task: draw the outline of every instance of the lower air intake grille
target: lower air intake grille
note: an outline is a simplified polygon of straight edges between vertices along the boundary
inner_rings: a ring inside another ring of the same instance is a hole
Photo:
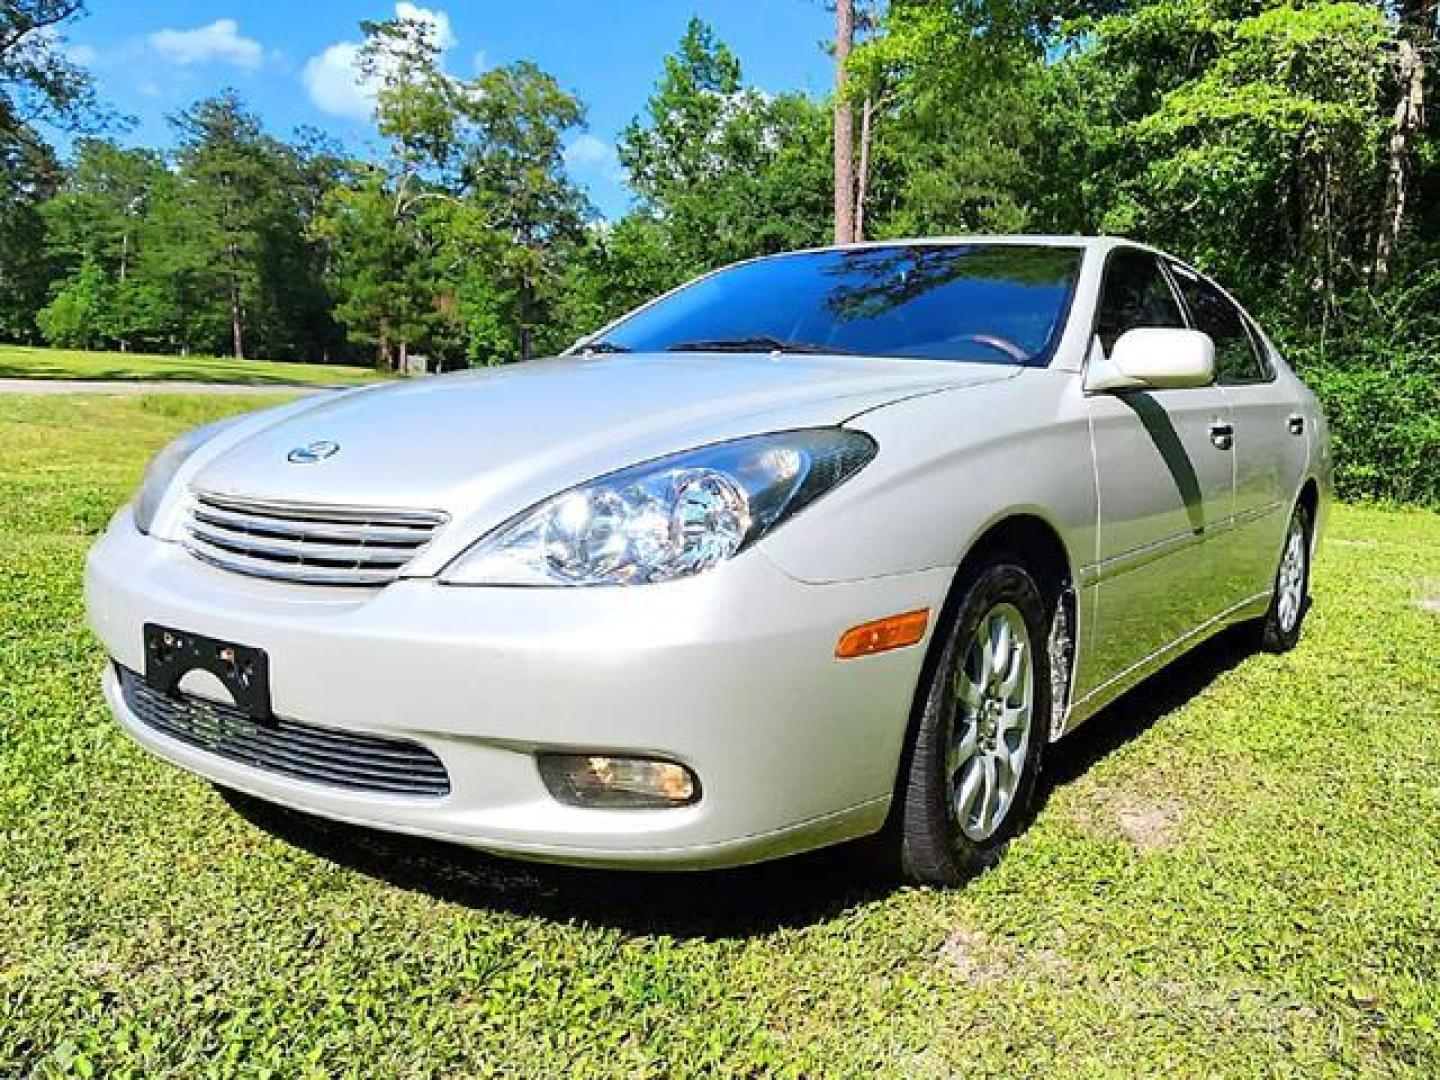
[[[356,791],[402,795],[437,797],[450,793],[450,782],[439,757],[416,743],[313,726],[278,718],[260,723],[234,707],[185,694],[174,699],[153,689],[135,672],[117,665],[123,698],[130,711],[147,726],[167,736],[226,759],[288,777]]]

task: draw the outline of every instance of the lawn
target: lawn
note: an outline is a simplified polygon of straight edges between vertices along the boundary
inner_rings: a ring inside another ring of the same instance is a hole
[[[386,377],[366,368],[331,365],[247,360],[202,356],[183,357],[129,353],[50,349],[0,344],[0,378],[126,381],[144,380],[205,382],[248,385],[287,384],[313,386],[354,385]]]
[[[108,718],[95,684],[102,661],[83,625],[79,586],[84,549],[139,475],[145,457],[181,426],[255,402],[167,397],[0,398],[0,915],[0,1075],[432,1077],[483,1075],[1096,1076],[1440,1076],[1440,514],[1340,506],[1317,569],[1315,606],[1302,647],[1288,656],[1251,655],[1237,635],[1222,637],[1073,736],[1054,754],[1044,809],[998,868],[951,893],[897,887],[875,878],[846,850],[728,874],[661,877],[546,869],[310,821],[226,798],[135,748]]]

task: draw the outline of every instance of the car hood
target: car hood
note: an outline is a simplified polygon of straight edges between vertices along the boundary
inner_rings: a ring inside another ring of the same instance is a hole
[[[262,413],[188,473],[191,488],[237,497],[318,504],[439,510],[472,529],[487,529],[532,504],[586,480],[644,460],[730,438],[792,428],[833,424],[906,397],[1013,377],[1020,369],[1011,366],[835,356],[751,354],[638,354],[560,358],[367,388],[280,411],[267,423]],[[338,446],[331,456],[307,464],[290,461],[292,450],[320,441]]]

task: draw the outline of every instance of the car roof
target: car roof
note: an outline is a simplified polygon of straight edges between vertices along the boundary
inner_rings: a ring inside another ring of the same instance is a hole
[[[1157,251],[1148,245],[1120,236],[1108,236],[1073,234],[954,234],[941,236],[921,236],[880,239],[840,245],[823,245],[786,253],[793,254],[811,252],[858,250],[877,248],[915,246],[950,246],[983,244],[1067,247],[1103,251],[1122,246]]]

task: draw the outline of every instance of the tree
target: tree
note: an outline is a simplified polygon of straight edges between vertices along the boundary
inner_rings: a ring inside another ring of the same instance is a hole
[[[386,173],[377,167],[357,167],[352,176],[330,190],[310,232],[327,249],[327,278],[336,300],[334,315],[346,327],[352,339],[373,347],[377,367],[403,366],[409,344],[425,341],[430,331],[431,304],[437,286],[431,278],[431,242],[423,222],[397,216],[395,192]]]
[[[263,218],[273,209],[274,182],[272,150],[255,115],[247,111],[233,90],[198,102],[171,120],[179,135],[179,161],[190,195],[205,224],[204,242],[213,250],[217,265],[222,268],[230,321],[231,350],[236,359],[244,359],[247,309],[259,298],[258,257]]]
[[[128,150],[101,139],[81,139],[62,189],[41,207],[46,227],[46,245],[57,271],[68,279],[62,290],[78,286],[81,275],[98,275],[110,289],[104,312],[96,313],[91,333],[104,328],[103,336],[118,344],[122,351],[129,347],[134,334],[143,330],[134,310],[134,267],[152,191],[165,173],[165,164],[159,154],[144,150]],[[48,339],[55,341],[54,333],[42,325]],[[85,288],[87,294],[95,289],[92,283]]]
[[[45,300],[50,271],[43,249],[43,226],[38,207],[57,187],[60,177],[59,162],[33,126],[40,122],[75,131],[96,118],[93,88],[88,75],[68,58],[60,47],[59,28],[84,12],[83,0],[8,0],[0,6],[0,337],[28,339],[35,333],[34,315]]]
[[[35,332],[34,315],[45,302],[52,268],[44,249],[44,224],[39,207],[58,187],[63,172],[50,147],[26,131],[7,141],[0,135],[0,339],[31,341]]]
[[[583,124],[583,107],[548,75],[527,62],[494,69],[466,81],[444,73],[433,24],[404,18],[366,25],[365,70],[378,81],[376,125],[390,143],[386,161],[331,196],[317,228],[336,253],[337,314],[356,337],[375,345],[380,363],[403,366],[413,345],[439,355],[442,365],[457,355],[473,363],[517,355],[528,360],[539,344],[553,344],[567,268],[582,239],[588,205],[563,171],[565,134]]]
[[[114,310],[112,290],[103,270],[94,260],[87,258],[73,275],[65,282],[52,300],[38,313],[36,321],[47,342],[57,346],[75,348],[93,348],[102,342],[102,328]]]
[[[676,53],[666,58],[663,74],[642,115],[626,126],[618,152],[645,212],[664,225],[669,234],[667,245],[687,275],[742,258],[821,243],[831,231],[831,144],[826,109],[799,94],[768,95],[744,86],[739,61],[702,21],[692,19]]]
[[[853,106],[848,94],[848,65],[855,38],[855,0],[837,0],[835,5],[836,27],[834,50],[836,81],[833,128],[834,196],[834,239],[837,244],[846,244],[857,240],[856,172],[854,158],[854,119]]]
[[[1426,112],[1427,58],[1433,58],[1440,47],[1440,0],[1402,0],[1397,5],[1382,5],[1382,11],[1394,13],[1394,74],[1396,89],[1392,123],[1387,148],[1386,181],[1376,238],[1372,277],[1378,283],[1384,283],[1390,274],[1397,247],[1407,224],[1417,159],[1416,147],[1422,136]]]
[[[83,14],[86,0],[7,0],[0,8],[0,140],[11,140],[39,121],[70,129],[80,128],[96,115],[94,91],[89,75],[65,55],[56,31]]]
[[[868,137],[862,132],[862,152],[876,160],[864,173],[880,194],[875,231],[882,235],[1024,230],[1030,219],[1030,175],[1038,149],[1036,128],[1041,112],[1036,96],[1037,76],[1045,64],[1055,10],[1024,0],[998,0],[985,4],[894,0],[881,15],[871,15],[877,31],[857,47],[850,65],[850,100],[868,103]],[[883,121],[886,145],[877,145],[872,129]]]
[[[509,301],[519,357],[528,361],[534,353],[535,339],[558,310],[566,268],[580,242],[589,206],[565,173],[563,152],[565,133],[582,125],[585,113],[577,100],[561,89],[553,78],[526,61],[482,73],[467,94],[466,116],[468,136],[460,148],[465,214],[471,226],[454,234],[464,252],[487,252],[491,257],[489,271]]]

